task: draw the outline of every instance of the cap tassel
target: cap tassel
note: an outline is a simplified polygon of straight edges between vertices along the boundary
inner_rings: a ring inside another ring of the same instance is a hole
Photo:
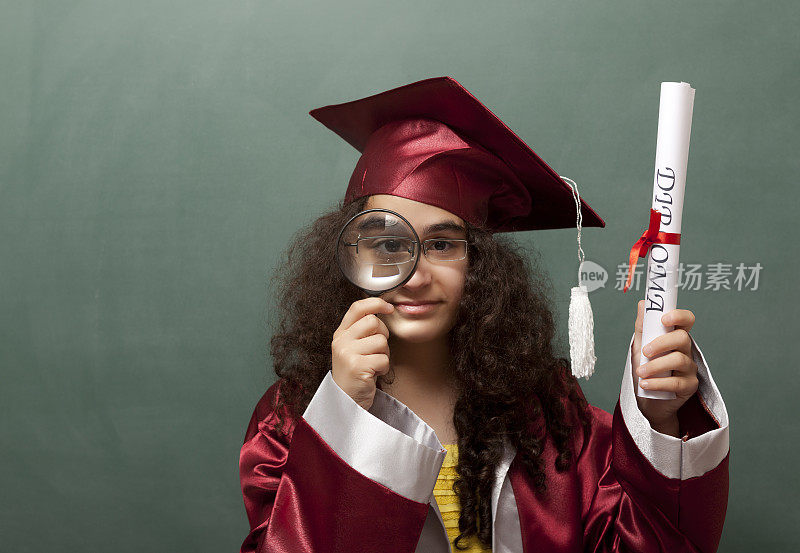
[[[571,185],[577,209],[578,249],[579,264],[578,273],[578,286],[572,287],[570,300],[568,325],[572,374],[577,378],[584,377],[588,379],[594,372],[596,357],[594,353],[593,320],[593,314],[586,286],[582,285],[580,279],[580,273],[585,257],[581,244],[581,230],[582,220],[580,199],[576,183],[569,178],[560,177]]]
[[[594,352],[593,325],[593,315],[591,306],[588,296],[588,290],[584,285],[571,288],[571,297],[569,309],[569,334],[572,374],[577,378],[584,377],[588,379],[593,373],[596,359]]]

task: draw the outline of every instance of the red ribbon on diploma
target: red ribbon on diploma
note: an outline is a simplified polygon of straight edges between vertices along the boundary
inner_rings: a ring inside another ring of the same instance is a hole
[[[680,245],[680,233],[675,233],[659,232],[661,213],[651,208],[650,211],[650,218],[648,227],[634,245],[631,250],[629,258],[629,269],[627,281],[622,292],[627,292],[632,280],[637,262],[637,257],[646,257],[650,247],[655,243]]]

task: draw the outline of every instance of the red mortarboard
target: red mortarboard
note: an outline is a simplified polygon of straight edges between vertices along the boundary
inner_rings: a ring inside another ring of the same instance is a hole
[[[345,198],[346,203],[366,195],[387,194],[403,197],[446,209],[471,223],[497,232],[576,227],[576,208],[572,190],[546,163],[495,115],[451,77],[437,77],[416,82],[357,100],[310,110],[310,114],[362,153],[350,180]],[[604,222],[587,203],[581,199],[582,226],[605,226]]]

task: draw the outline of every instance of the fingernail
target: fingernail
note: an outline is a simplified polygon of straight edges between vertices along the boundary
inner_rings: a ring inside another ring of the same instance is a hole
[[[645,388],[649,387],[649,382],[646,380],[640,380],[639,385],[641,386],[639,387]]]
[[[642,350],[642,353],[647,356],[649,356],[652,352],[652,348],[649,344],[645,346],[644,346]]]

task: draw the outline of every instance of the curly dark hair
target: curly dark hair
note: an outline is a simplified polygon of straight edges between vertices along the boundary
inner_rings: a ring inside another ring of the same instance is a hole
[[[455,325],[449,335],[457,395],[453,418],[459,452],[454,489],[461,507],[456,548],[465,549],[465,540],[475,534],[484,546],[491,546],[491,491],[495,469],[501,459],[506,438],[516,447],[519,460],[533,481],[537,493],[547,493],[542,457],[548,435],[557,449],[556,470],[563,473],[574,461],[570,443],[575,427],[567,421],[565,402],[575,404],[581,424],[588,430],[589,419],[586,402],[575,378],[571,375],[569,359],[555,356],[552,345],[555,329],[551,305],[552,285],[543,273],[531,269],[531,263],[511,239],[467,223],[468,267]],[[283,410],[295,417],[301,416],[331,365],[331,338],[350,305],[364,295],[341,275],[335,260],[336,239],[343,224],[366,206],[366,196],[347,205],[341,204],[295,235],[274,278],[279,282],[280,319],[271,339],[271,354],[280,388],[275,408],[283,432]],[[538,432],[530,423],[539,419]]]

